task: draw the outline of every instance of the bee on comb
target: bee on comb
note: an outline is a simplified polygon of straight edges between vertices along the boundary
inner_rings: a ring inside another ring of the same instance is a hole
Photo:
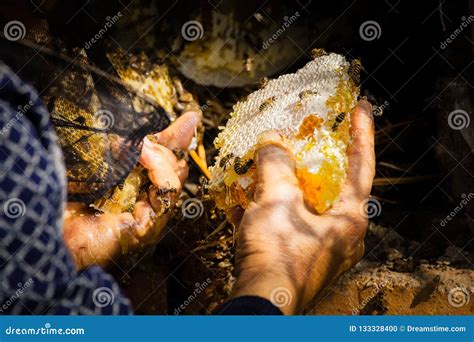
[[[268,77],[262,77],[259,82],[260,89],[262,89],[266,87],[269,81]]]
[[[231,161],[234,157],[233,153],[230,153],[221,158],[220,163],[219,161],[219,166],[225,171],[227,166]]]
[[[329,54],[323,49],[321,48],[315,48],[311,50],[311,56],[314,60],[315,59]]]
[[[248,172],[250,168],[252,168],[254,165],[254,161],[251,159],[249,159],[244,162],[240,157],[236,157],[234,163],[234,170],[238,175],[242,175]]]
[[[259,107],[259,111],[262,112],[271,107],[276,100],[276,96],[272,96],[264,101]]]
[[[346,116],[346,113],[344,112],[340,112],[335,119],[334,124],[333,122],[332,130],[335,131],[336,131],[341,123],[342,123]]]
[[[360,75],[362,68],[361,61],[358,59],[354,59],[351,63],[349,68],[348,71],[349,76],[356,86],[359,86],[360,84]]]
[[[303,100],[308,98],[314,95],[315,95],[319,94],[315,91],[313,90],[305,90],[301,92],[300,92],[298,96],[299,96],[300,100]]]

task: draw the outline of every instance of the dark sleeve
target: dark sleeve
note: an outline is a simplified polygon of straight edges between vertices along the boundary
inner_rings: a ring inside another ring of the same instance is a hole
[[[230,300],[224,303],[216,309],[213,313],[215,315],[283,315],[282,311],[268,300],[257,296],[242,296]]]
[[[78,272],[64,242],[62,230],[63,220],[63,209],[66,198],[66,181],[61,152],[46,109],[39,99],[35,90],[23,82],[4,65],[0,61],[0,314],[132,314],[131,304],[112,277],[99,267],[92,267],[82,272]]]

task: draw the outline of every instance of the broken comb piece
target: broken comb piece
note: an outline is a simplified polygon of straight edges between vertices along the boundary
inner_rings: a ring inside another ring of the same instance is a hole
[[[346,151],[350,138],[349,132],[350,114],[356,104],[359,93],[358,80],[355,74],[360,68],[360,63],[350,63],[342,56],[337,54],[315,53],[315,59],[294,74],[290,74],[268,81],[265,87],[249,95],[246,100],[236,104],[226,126],[214,141],[219,153],[216,162],[210,170],[212,175],[209,188],[219,208],[228,210],[235,206],[241,206],[245,208],[252,199],[257,179],[256,169],[253,162],[258,136],[265,131],[277,130],[291,144],[296,160],[296,171],[305,199],[317,212],[322,213],[329,208],[337,199],[345,179],[348,164]]]

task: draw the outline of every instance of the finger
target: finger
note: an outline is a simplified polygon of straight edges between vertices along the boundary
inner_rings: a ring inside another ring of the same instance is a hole
[[[144,200],[140,200],[135,204],[133,214],[135,218],[136,222],[134,233],[135,237],[142,243],[147,244],[152,244],[157,241],[164,225],[157,225],[156,222],[158,217],[151,205],[148,201]]]
[[[348,148],[348,163],[349,161],[347,180],[342,195],[347,198],[351,198],[359,201],[369,197],[375,173],[374,131],[374,125],[372,112],[370,103],[364,100],[361,100],[351,116],[351,132],[352,142]]]
[[[86,215],[66,218],[64,225],[64,239],[68,248],[72,255],[79,270],[93,264],[98,264],[104,266],[117,257],[122,253],[121,242],[122,233],[130,229],[135,223],[133,216],[129,213],[123,213],[118,215],[107,213],[99,215]]]
[[[173,167],[166,157],[159,155],[155,158],[161,161],[159,168],[148,169],[148,176],[153,185],[161,189],[173,189],[178,192],[181,192],[182,186],[182,182],[178,176],[178,175]]]
[[[287,199],[296,193],[300,192],[297,178],[295,172],[295,162],[292,153],[278,133],[274,131],[270,131],[265,133],[259,137],[259,147],[256,152],[256,163],[258,176],[258,180],[256,192],[256,199],[263,197],[276,200],[281,199]]]
[[[187,163],[183,160],[179,160],[176,165],[173,165],[173,167],[175,171],[177,176],[181,183],[183,186],[188,177],[189,173],[189,168]]]
[[[175,149],[179,149],[183,150],[188,148],[194,135],[201,118],[200,113],[191,111],[180,116],[174,123],[164,130],[154,135],[156,142],[170,149],[171,150]]]
[[[135,227],[136,231],[135,235],[138,236],[142,244],[148,245],[157,242],[164,228],[174,213],[172,210],[175,206],[180,194],[176,192],[169,192],[160,190],[154,186],[150,186],[148,190],[148,196],[141,197],[135,204],[133,213],[137,223]]]
[[[180,180],[180,181],[183,185],[188,176],[188,172],[189,170],[187,162],[183,159],[179,159],[172,151],[165,147],[157,144],[157,148],[162,155],[166,156],[166,157]]]
[[[147,138],[145,138],[140,159],[140,164],[150,172],[158,174],[165,172],[163,169],[169,169],[169,165],[173,168],[182,185],[187,178],[189,169],[186,160],[178,159],[174,153],[164,146],[152,142]],[[166,160],[168,165],[163,165]]]

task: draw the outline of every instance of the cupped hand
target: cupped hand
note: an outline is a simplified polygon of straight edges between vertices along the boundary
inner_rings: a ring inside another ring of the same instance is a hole
[[[365,201],[369,198],[375,171],[374,138],[373,118],[370,104],[362,100],[351,115],[351,131],[352,141],[348,149],[349,166],[346,180],[337,203],[323,215],[319,215],[306,205],[295,172],[295,158],[276,132],[269,132],[264,138],[265,142],[257,152],[256,160],[258,176],[258,182],[254,199],[244,213],[239,228],[239,237],[236,258],[236,280],[233,296],[252,295],[267,298],[288,315],[301,311],[322,288],[360,260],[364,252],[364,237],[369,223],[363,209]]]
[[[188,175],[188,166],[185,160],[178,157],[179,152],[187,149],[190,144],[200,120],[200,114],[196,112],[187,112],[181,116],[169,127],[161,132],[145,138],[140,158],[140,164],[147,170],[149,178],[152,184],[149,188],[147,193],[141,195],[135,204],[133,211],[118,214],[106,213],[99,214],[93,212],[83,204],[70,202],[67,205],[64,223],[64,236],[66,244],[73,257],[77,267],[81,269],[94,264],[105,266],[125,252],[138,249],[157,242],[162,231],[172,214],[172,210],[182,190],[182,186]]]

